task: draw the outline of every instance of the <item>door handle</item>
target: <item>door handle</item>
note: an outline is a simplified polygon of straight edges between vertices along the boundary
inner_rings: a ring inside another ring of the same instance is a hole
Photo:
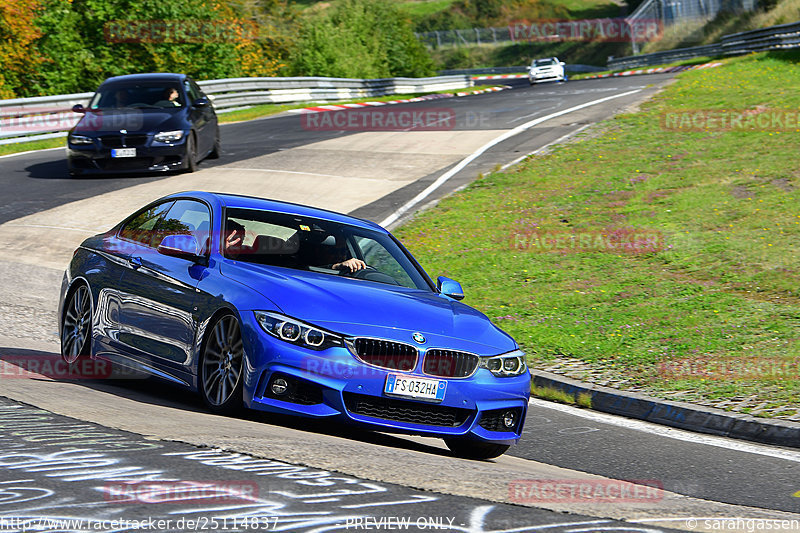
[[[142,265],[142,259],[139,257],[129,257],[128,260],[129,265],[135,270],[141,267]]]

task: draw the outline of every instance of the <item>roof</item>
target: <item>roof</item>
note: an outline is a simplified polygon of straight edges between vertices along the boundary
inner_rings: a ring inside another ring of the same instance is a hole
[[[107,84],[125,82],[154,81],[152,82],[161,81],[179,83],[188,76],[184,74],[170,73],[141,73],[139,74],[131,74],[112,77],[106,79],[103,83],[103,85]]]
[[[187,197],[198,197],[214,203],[218,202],[225,207],[232,208],[255,209],[287,214],[293,214],[346,224],[367,229],[380,231],[384,233],[389,233],[376,223],[332,211],[294,203],[243,195],[216,193],[204,191],[188,191],[170,195],[165,198],[176,196]]]

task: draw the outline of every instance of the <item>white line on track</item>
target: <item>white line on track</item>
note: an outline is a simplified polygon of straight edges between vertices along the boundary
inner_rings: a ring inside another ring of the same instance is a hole
[[[490,141],[465,158],[454,167],[446,172],[424,190],[388,217],[379,223],[382,226],[386,227],[397,221],[401,216],[410,210],[478,157],[494,146],[532,127],[557,117],[618,98],[631,95],[641,91],[641,89],[634,90],[595,100],[535,119],[510,130]]]
[[[538,149],[517,158],[501,167],[500,170],[504,170],[518,163],[531,155],[535,155],[554,145],[558,144],[563,141],[579,133],[589,127],[590,123],[576,129],[543,146]]]
[[[600,412],[582,409],[538,399],[530,398],[530,406],[549,409],[600,423],[613,425],[624,428],[639,431],[686,442],[717,447],[735,451],[771,457],[794,462],[800,462],[800,452],[779,448],[772,448],[767,446],[711,435],[698,434],[688,431],[639,420],[634,420]]]

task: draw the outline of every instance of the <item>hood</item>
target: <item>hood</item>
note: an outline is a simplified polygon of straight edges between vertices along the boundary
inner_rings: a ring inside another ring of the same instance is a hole
[[[73,131],[78,134],[93,134],[116,133],[126,129],[129,134],[157,131],[167,131],[184,129],[184,116],[186,111],[183,107],[172,110],[138,109],[116,109],[88,110],[75,127]]]
[[[493,355],[516,349],[516,344],[512,338],[493,324],[485,315],[466,305],[431,291],[405,288],[368,281],[311,272],[248,264],[223,262],[220,267],[223,275],[238,281],[263,295],[278,308],[273,310],[298,319],[345,335],[389,338],[412,343],[412,333],[419,332],[426,337],[428,346],[445,346],[474,352],[483,355]]]

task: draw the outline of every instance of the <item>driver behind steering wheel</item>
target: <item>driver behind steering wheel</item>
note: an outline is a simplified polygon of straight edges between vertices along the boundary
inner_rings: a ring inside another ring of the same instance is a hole
[[[343,237],[339,235],[335,235],[335,245],[327,245],[320,243],[318,248],[319,258],[319,262],[323,263],[324,267],[334,270],[338,270],[347,273],[352,273],[367,268],[367,264],[362,260],[351,257]]]

